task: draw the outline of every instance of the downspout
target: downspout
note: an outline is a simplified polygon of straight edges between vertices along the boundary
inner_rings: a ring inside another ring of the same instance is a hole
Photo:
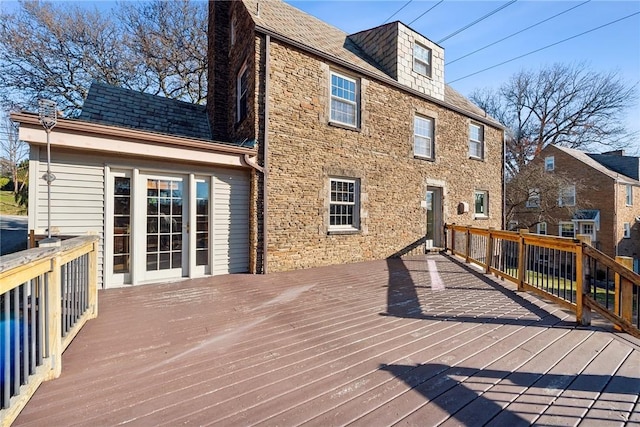
[[[264,103],[264,135],[263,142],[264,146],[263,153],[264,158],[263,161],[263,274],[267,274],[267,234],[268,212],[267,182],[268,178],[268,160],[269,124],[269,99],[270,51],[270,34],[265,34],[265,65],[264,70],[265,74]]]
[[[506,223],[507,225],[506,217],[507,213],[506,200],[506,143],[506,133],[503,129],[502,153],[503,160],[502,175],[502,220],[501,229],[506,231]]]

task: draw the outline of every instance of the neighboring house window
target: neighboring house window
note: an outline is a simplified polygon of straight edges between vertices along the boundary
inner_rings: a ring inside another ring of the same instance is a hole
[[[560,189],[559,200],[559,206],[575,206],[576,202],[575,185],[564,187]]]
[[[238,74],[236,83],[237,97],[237,109],[236,122],[240,122],[247,116],[248,110],[248,96],[249,74],[249,69],[245,63]]]
[[[474,202],[475,208],[474,212],[476,217],[488,217],[488,192],[484,191],[476,191],[475,193]]]
[[[545,170],[548,171],[553,171],[555,168],[555,161],[554,156],[550,156],[545,158]]]
[[[433,142],[434,120],[430,118],[415,116],[414,121],[414,155],[427,158],[433,158]]]
[[[537,234],[546,235],[547,233],[547,223],[545,222],[541,222],[537,224],[537,231],[536,229]]]
[[[330,115],[331,121],[350,126],[357,127],[358,123],[358,81],[352,78],[333,72],[331,72],[331,98]]]
[[[632,206],[633,204],[633,186],[631,185],[626,185],[626,205],[628,206]]]
[[[359,183],[356,179],[336,178],[330,178],[330,201],[329,224],[329,230],[354,230],[359,229]]]
[[[575,227],[573,222],[560,222],[559,225],[559,235],[563,237],[567,237],[574,238],[575,236]]]
[[[431,66],[432,61],[431,60],[432,53],[431,49],[425,47],[419,44],[415,43],[414,42],[413,62],[413,70],[420,74],[431,77],[432,73]]]
[[[237,22],[235,13],[232,17],[230,31],[230,44],[233,46],[235,44],[236,38],[236,32]]]
[[[475,158],[483,158],[484,152],[484,128],[482,125],[471,123],[469,126],[469,156]]]
[[[595,228],[593,223],[581,223],[580,226],[580,234],[587,235],[591,236],[592,240],[595,240]]]
[[[623,238],[630,238],[631,236],[631,230],[630,223],[626,222],[624,223],[623,224]]]
[[[529,208],[539,208],[540,206],[540,190],[538,189],[529,189],[528,192],[528,199],[526,203],[526,207]]]

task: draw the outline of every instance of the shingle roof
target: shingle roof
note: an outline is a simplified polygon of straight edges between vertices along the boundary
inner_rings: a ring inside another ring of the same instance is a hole
[[[593,159],[610,169],[634,179],[640,179],[640,157],[620,155],[602,154],[587,154]]]
[[[100,83],[94,82],[91,86],[79,118],[81,120],[100,124],[124,127],[170,135],[200,139],[211,140],[212,136],[205,106],[175,100]]]
[[[383,71],[383,67],[377,63],[350,40],[347,33],[280,0],[242,0],[258,28],[278,35],[286,40],[302,45],[311,50],[320,52],[357,67],[384,81],[394,80]],[[487,122],[501,128],[504,126],[500,123],[459,93],[449,86],[445,84],[444,103],[463,112],[483,118]]]
[[[595,160],[588,154],[579,150],[553,145],[553,147],[571,156],[584,163],[588,166],[606,175],[619,182],[637,185],[640,185],[640,181],[631,178],[612,170]]]

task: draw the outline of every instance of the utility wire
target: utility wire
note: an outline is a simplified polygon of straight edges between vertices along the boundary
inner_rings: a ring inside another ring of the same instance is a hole
[[[446,65],[450,65],[458,61],[481,51],[492,46],[508,39],[512,37],[528,30],[568,12],[585,4],[590,2],[592,0],[587,0],[579,4],[563,11],[543,20],[538,22],[523,29],[485,46],[478,49],[462,56],[446,63]]]
[[[413,24],[415,22],[423,16],[442,3],[445,0],[440,0],[440,1],[426,11],[424,12],[408,24],[409,25]]]
[[[383,24],[386,23],[392,18],[396,15],[413,1],[414,0],[409,0],[399,9],[383,22]]]
[[[452,33],[437,42],[439,44],[460,33],[471,27],[476,24],[493,15],[503,9],[509,6],[518,0],[511,0],[480,18],[479,18],[471,23]]]
[[[521,55],[502,62],[462,77],[452,81],[448,82],[449,85],[456,82],[481,73],[522,58],[527,56],[557,45],[592,32],[605,27],[616,23],[634,16],[640,14],[640,11],[636,12],[618,19],[599,26],[570,37],[564,39]]]

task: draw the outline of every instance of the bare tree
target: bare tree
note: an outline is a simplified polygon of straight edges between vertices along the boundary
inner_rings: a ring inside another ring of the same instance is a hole
[[[0,124],[0,161],[2,164],[2,169],[8,172],[13,183],[13,189],[14,195],[19,194],[23,189],[27,183],[28,163],[26,169],[24,166],[28,157],[29,149],[28,145],[19,139],[17,124],[11,121],[8,116],[4,116]]]
[[[497,90],[477,90],[470,96],[474,102],[509,128],[506,134],[506,166],[508,175],[513,176],[549,143],[571,148],[586,149],[598,144],[618,147],[626,144],[634,135],[628,133],[623,123],[624,113],[637,97],[636,88],[626,84],[617,72],[602,73],[591,71],[583,64],[568,65],[557,64],[535,71],[520,71]]]
[[[204,101],[206,86],[206,4],[192,3],[187,0],[175,1],[152,0],[146,3],[123,3],[118,5],[118,11],[106,13],[96,8],[64,3],[21,0],[15,13],[0,12],[0,100],[6,104],[16,103],[25,108],[35,109],[39,97],[54,99],[65,115],[78,115],[92,80],[192,102]]]

